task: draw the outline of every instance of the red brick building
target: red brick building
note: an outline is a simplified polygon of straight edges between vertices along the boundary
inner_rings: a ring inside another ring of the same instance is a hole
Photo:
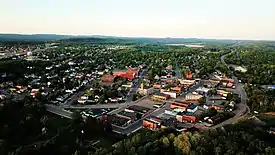
[[[114,82],[116,77],[117,76],[106,74],[101,78],[102,82]]]
[[[138,71],[131,71],[127,70],[129,71],[115,71],[114,70],[113,75],[123,78],[126,78],[130,80],[133,80],[137,75],[138,77]]]
[[[185,122],[196,123],[199,119],[199,117],[188,113],[184,113],[186,114],[177,115],[176,117],[179,122]]]
[[[142,127],[148,129],[152,130],[156,130],[160,128],[161,126],[161,121],[154,119],[145,119],[144,118]]]

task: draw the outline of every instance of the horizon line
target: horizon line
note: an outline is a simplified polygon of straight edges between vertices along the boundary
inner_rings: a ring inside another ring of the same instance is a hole
[[[231,38],[207,37],[180,37],[162,36],[124,36],[114,35],[96,34],[81,34],[63,33],[4,33],[0,32],[0,36],[1,34],[10,35],[60,35],[77,36],[91,36],[91,37],[95,36],[109,37],[126,38],[144,38],[161,39],[169,38],[172,39],[196,39],[213,40],[224,40],[241,41],[275,41],[275,39],[256,39],[238,38]]]

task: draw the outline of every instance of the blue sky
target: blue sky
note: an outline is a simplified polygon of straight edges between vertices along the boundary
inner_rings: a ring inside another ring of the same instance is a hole
[[[79,34],[127,36],[162,37],[188,37],[211,38],[251,39],[264,39],[275,40],[275,0],[0,0],[1,4],[0,15],[0,33],[25,33],[29,34],[38,33]]]

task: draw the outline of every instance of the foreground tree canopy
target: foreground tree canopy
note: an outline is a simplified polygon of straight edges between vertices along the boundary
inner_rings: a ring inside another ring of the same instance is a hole
[[[156,132],[144,131],[134,135],[133,136],[118,143],[117,143],[115,148],[109,150],[107,149],[101,149],[96,151],[93,155],[103,155],[107,154],[118,155],[132,155],[136,154],[141,155],[154,155],[165,154],[167,155],[176,154],[180,155],[185,154],[199,154],[203,155],[208,154],[225,154],[229,155],[238,154],[274,154],[275,148],[274,149],[275,143],[275,136],[267,133],[264,127],[258,126],[251,121],[246,120],[237,124],[227,126],[223,128],[211,129],[206,131],[200,132],[195,132],[179,133],[171,129],[167,129]]]

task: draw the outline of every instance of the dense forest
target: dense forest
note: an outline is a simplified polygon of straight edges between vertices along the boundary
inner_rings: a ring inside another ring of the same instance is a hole
[[[250,45],[251,44],[248,45],[239,47],[234,49],[236,50],[232,53],[227,55],[226,60],[226,62],[230,64],[234,64],[243,66],[247,68],[247,72],[243,73],[238,71],[234,73],[240,78],[240,79],[246,82],[256,84],[275,84],[275,47],[271,46],[268,44],[254,44]]]
[[[248,105],[249,107],[250,105],[251,110],[261,112],[270,112],[275,111],[275,90],[269,90],[260,86],[250,86],[246,85],[245,89],[247,93],[249,99],[247,103]]]
[[[55,119],[45,111],[44,105],[30,98],[26,98],[21,101],[6,101],[1,107],[0,111],[1,117],[0,136],[1,140],[0,151],[1,155],[10,153],[23,155],[56,154],[83,154],[104,155],[108,154],[119,155],[135,154],[139,155],[170,154],[255,154],[275,154],[275,146],[274,135],[268,133],[269,128],[274,125],[274,118],[263,120],[268,123],[262,123],[258,120],[248,119],[224,127],[202,131],[196,131],[180,133],[171,128],[161,130],[155,132],[146,130],[142,130],[115,144],[111,148],[111,145],[98,148],[93,147],[92,143],[94,143],[95,137],[103,137],[109,134],[115,134],[111,132],[111,126],[106,122],[91,118],[87,118],[84,122],[79,113],[74,113],[73,120],[61,120]]]
[[[266,127],[258,125],[257,123],[252,120],[245,120],[233,125],[226,126],[222,128],[212,129],[200,132],[187,132],[179,133],[171,129],[167,129],[161,130],[157,132],[145,131],[141,131],[140,133],[136,134],[129,138],[117,143],[115,148],[111,149],[105,149],[103,148],[95,152],[94,155],[107,155],[105,154],[114,155],[141,155],[168,154],[166,155],[175,154],[221,154],[231,155],[236,154],[274,154],[275,149],[274,146],[275,146],[274,135],[270,135],[266,130]]]
[[[7,100],[7,101],[1,103],[0,112],[0,155],[11,154],[29,155],[50,154],[73,154],[78,150],[88,155],[88,151],[94,150],[94,148],[90,148],[89,142],[90,144],[95,137],[102,136],[111,133],[111,127],[108,122],[92,118],[83,119],[79,113],[74,113],[73,120],[62,119],[46,112],[44,105],[37,101],[35,101],[31,98],[27,97],[22,100],[18,101]]]
[[[234,71],[234,75],[235,75],[244,83],[246,83],[245,88],[248,97],[248,101],[247,103],[251,110],[259,112],[269,112],[275,110],[275,90],[269,90],[266,85],[270,85],[275,84],[275,48],[274,43],[268,42],[264,43],[258,42],[260,43],[246,44],[242,46],[234,47],[234,51],[226,56],[226,62],[229,64],[233,64],[243,66],[248,70],[246,72]],[[235,70],[232,67],[231,70]]]

